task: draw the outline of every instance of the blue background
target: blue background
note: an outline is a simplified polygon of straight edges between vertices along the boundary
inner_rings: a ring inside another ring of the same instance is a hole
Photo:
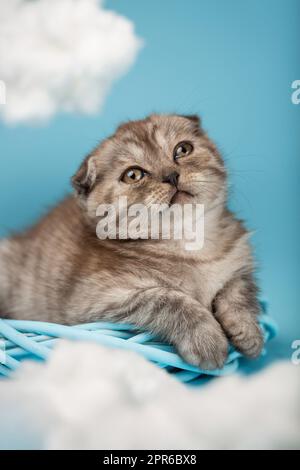
[[[299,292],[300,248],[299,239],[300,107],[291,103],[291,83],[300,77],[299,42],[300,0],[152,0],[147,2],[138,0],[106,1],[107,7],[123,14],[135,22],[138,35],[144,39],[145,44],[133,69],[113,87],[101,115],[92,117],[63,115],[56,118],[43,127],[7,127],[0,123],[0,236],[4,236],[12,230],[22,229],[69,191],[69,180],[84,156],[121,121],[141,117],[151,112],[200,113],[205,127],[220,146],[230,171],[231,205],[255,232],[253,240],[260,267],[260,281],[263,292],[270,302],[270,312],[280,325],[281,335],[270,347],[271,357],[291,356],[291,341],[300,338]]]

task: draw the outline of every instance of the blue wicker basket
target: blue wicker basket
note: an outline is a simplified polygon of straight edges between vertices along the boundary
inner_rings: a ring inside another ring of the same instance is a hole
[[[100,322],[71,326],[67,326],[51,323],[0,319],[0,376],[8,376],[19,367],[22,361],[27,359],[36,360],[46,360],[57,342],[61,338],[76,340],[92,341],[110,347],[135,351],[160,367],[165,369],[179,380],[183,382],[194,382],[201,381],[209,376],[222,376],[230,374],[237,370],[239,366],[240,353],[231,348],[226,363],[222,370],[205,371],[184,362],[177,354],[172,346],[161,342],[151,334],[137,330],[135,326],[129,325]],[[262,314],[259,318],[266,342],[273,338],[277,333],[276,323],[266,314],[267,304],[262,302]]]

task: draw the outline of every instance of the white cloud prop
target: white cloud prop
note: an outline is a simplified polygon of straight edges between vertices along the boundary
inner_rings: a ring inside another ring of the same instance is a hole
[[[127,71],[134,62],[142,43],[135,34],[133,22],[113,12],[104,9],[102,0],[0,0],[0,79],[6,83],[6,105],[0,106],[0,116],[7,123],[41,122],[50,118],[59,112],[77,112],[91,115],[99,111],[113,82]]]
[[[129,351],[113,350],[88,343],[72,343],[60,341],[47,364],[25,363],[14,378],[0,381],[0,448],[82,449],[273,449],[300,448],[300,416],[299,403],[300,381],[300,367],[284,362],[276,364],[259,374],[246,378],[237,375],[215,380],[205,387],[192,389],[181,384],[169,375],[139,356]]]

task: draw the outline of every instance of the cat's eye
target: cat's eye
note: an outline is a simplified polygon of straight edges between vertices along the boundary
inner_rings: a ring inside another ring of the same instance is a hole
[[[173,155],[175,160],[187,156],[191,154],[193,150],[193,147],[191,143],[187,142],[181,142],[175,147],[174,152],[174,154]]]
[[[132,184],[136,183],[142,179],[144,178],[147,173],[147,172],[142,169],[138,167],[131,167],[124,172],[121,178],[122,181],[128,184]]]

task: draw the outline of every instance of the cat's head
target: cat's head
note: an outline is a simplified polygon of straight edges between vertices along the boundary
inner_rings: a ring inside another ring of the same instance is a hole
[[[127,196],[128,206],[139,203],[144,204],[148,207],[154,204],[168,204],[201,203],[208,207],[221,198],[225,198],[226,186],[226,173],[223,162],[215,146],[202,129],[200,119],[196,116],[164,115],[152,115],[143,120],[129,122],[120,126],[114,135],[102,142],[85,160],[72,180],[73,186],[90,218],[94,220],[98,204],[115,204],[120,197]]]

